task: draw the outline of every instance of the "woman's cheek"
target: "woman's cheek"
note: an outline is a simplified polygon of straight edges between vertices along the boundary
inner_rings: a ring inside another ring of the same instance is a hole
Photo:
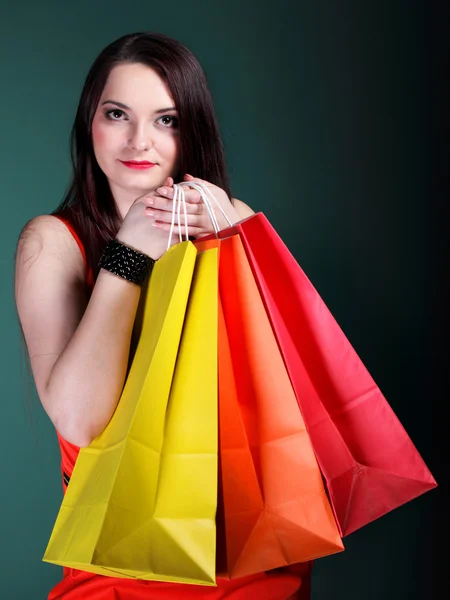
[[[178,170],[179,166],[181,163],[181,144],[178,136],[174,136],[169,140],[167,140],[166,154],[166,158],[171,161],[174,171]]]
[[[92,126],[92,139],[94,147],[99,147],[104,145],[107,137],[107,133],[104,127],[99,122],[94,119]]]

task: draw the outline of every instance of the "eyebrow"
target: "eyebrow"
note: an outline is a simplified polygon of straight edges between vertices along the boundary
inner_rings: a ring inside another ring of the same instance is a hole
[[[102,107],[106,104],[113,104],[119,107],[120,108],[127,110],[131,110],[131,108],[124,104],[120,102],[112,100],[107,100],[102,103]],[[172,111],[176,111],[177,110],[175,106],[165,108],[155,111],[155,114],[160,114]]]

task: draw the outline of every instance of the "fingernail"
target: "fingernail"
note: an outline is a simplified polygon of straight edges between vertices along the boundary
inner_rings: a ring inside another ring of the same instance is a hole
[[[167,195],[167,190],[164,188],[158,188],[158,190],[157,190],[160,195]]]
[[[155,216],[154,215],[154,212],[150,211],[147,209],[147,215],[151,217]]]
[[[154,200],[151,198],[148,199],[148,204],[152,205],[154,204]]]

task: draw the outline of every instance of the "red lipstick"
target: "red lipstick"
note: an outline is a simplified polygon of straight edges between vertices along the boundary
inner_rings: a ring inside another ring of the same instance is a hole
[[[123,165],[129,168],[137,170],[144,170],[149,169],[154,166],[155,166],[155,163],[152,163],[148,161],[120,161]]]

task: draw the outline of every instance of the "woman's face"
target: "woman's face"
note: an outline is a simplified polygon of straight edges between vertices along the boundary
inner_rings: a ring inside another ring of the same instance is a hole
[[[92,122],[92,140],[96,160],[108,179],[112,193],[119,205],[129,204],[136,198],[162,185],[167,177],[176,175],[178,169],[180,149],[177,112],[166,85],[155,71],[147,66],[139,63],[128,64],[124,63],[113,68],[109,76]]]

